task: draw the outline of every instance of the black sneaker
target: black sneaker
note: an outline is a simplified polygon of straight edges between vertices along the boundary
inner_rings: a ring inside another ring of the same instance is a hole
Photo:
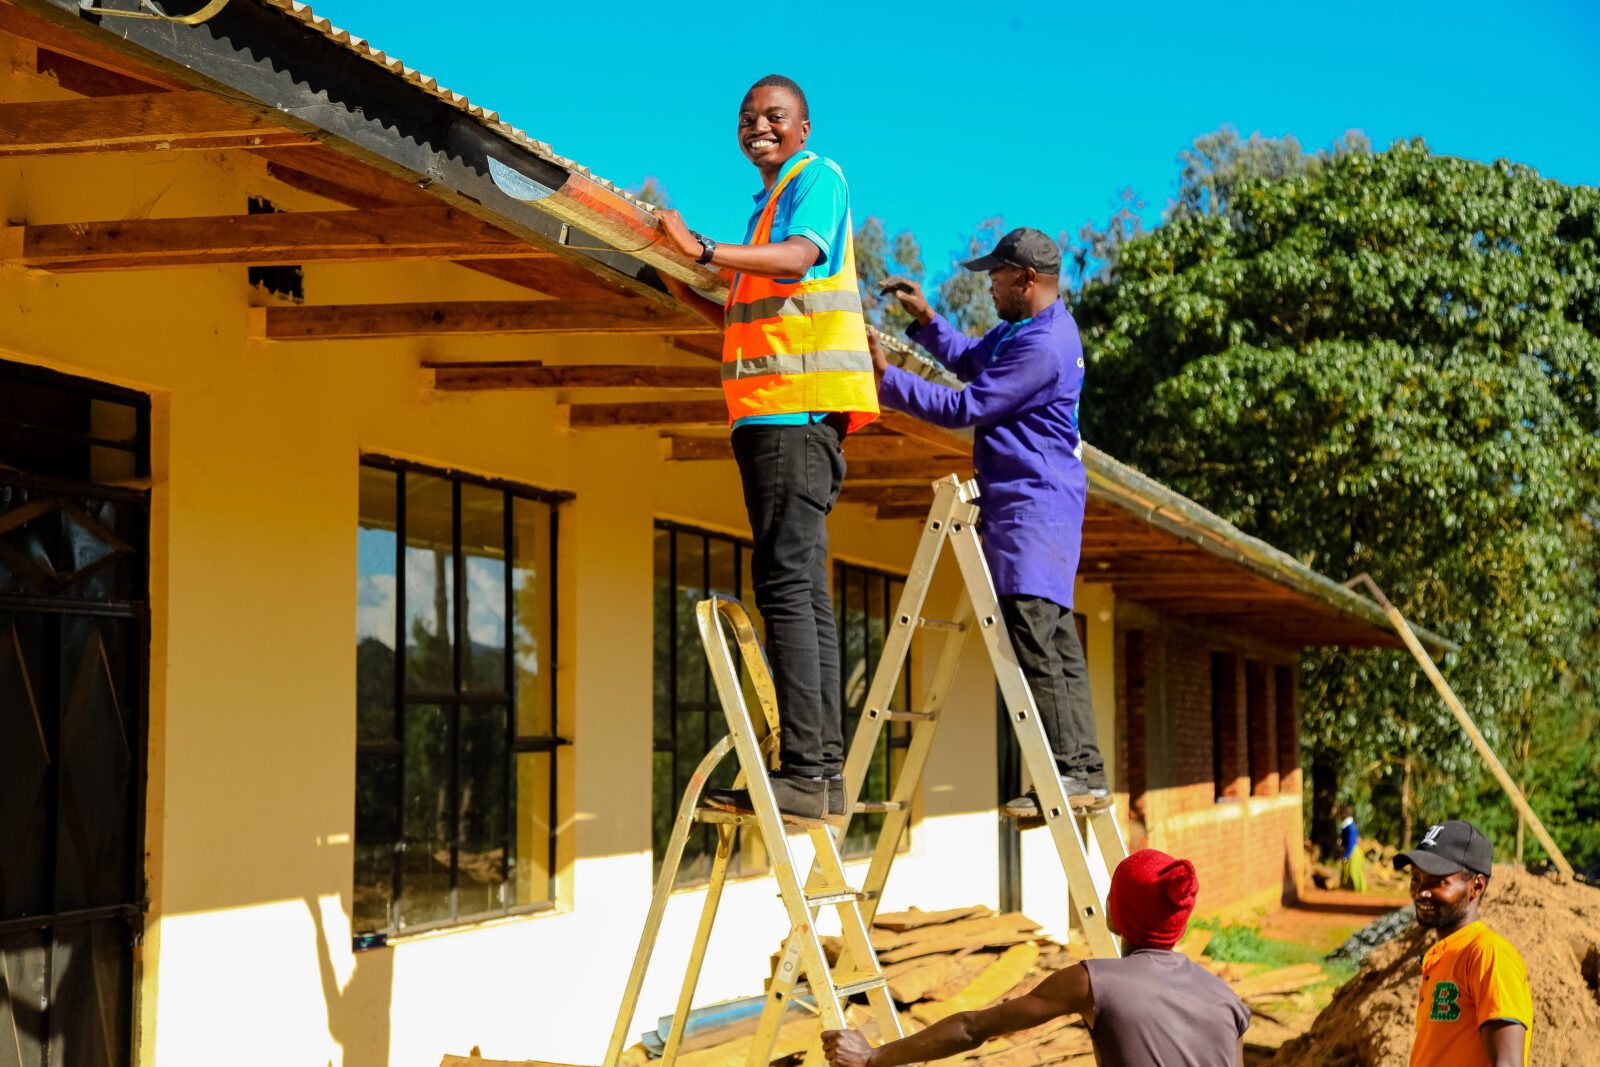
[[[770,779],[779,812],[785,817],[806,822],[838,824],[844,821],[843,812],[835,816],[830,809],[828,783],[823,779],[774,775]],[[702,802],[707,808],[738,814],[754,814],[754,809],[747,789],[714,789],[705,794]]]

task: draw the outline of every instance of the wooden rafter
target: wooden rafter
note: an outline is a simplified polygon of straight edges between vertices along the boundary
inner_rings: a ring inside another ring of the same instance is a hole
[[[86,36],[71,31],[57,24],[7,3],[0,3],[0,31],[63,55],[69,56],[105,70],[109,70],[144,84],[170,89],[182,88],[180,83],[148,67],[139,64],[111,48],[98,44]]]
[[[138,77],[45,47],[36,47],[34,51],[34,72],[37,76],[53,81],[62,89],[86,97],[97,97],[129,95],[166,91],[171,87],[158,80]]]
[[[847,461],[853,472],[861,461],[891,461],[914,462],[925,461],[930,458],[925,446],[918,442],[903,438],[882,436],[848,439],[843,446]],[[664,435],[670,442],[669,459],[690,461],[732,459],[727,435],[713,436],[668,433]],[[718,425],[726,425],[726,414],[724,408],[724,417]],[[961,461],[957,460],[950,464],[955,467]]]
[[[242,264],[261,265],[420,259],[551,255],[457,210],[443,207],[411,207],[370,211],[292,212],[250,215],[64,223],[5,227],[0,233],[0,262],[51,272],[72,272]]]
[[[663,436],[669,443],[668,459],[676,461],[730,460],[734,459],[730,438],[726,435],[709,435],[695,436],[671,434]]]
[[[425,367],[433,372],[435,389],[455,391],[523,389],[560,389],[583,388],[698,391],[720,390],[720,379],[713,368],[639,365],[548,365],[534,361],[434,363]]]
[[[595,334],[699,332],[707,328],[702,321],[650,302],[617,300],[576,302],[561,300],[530,301],[465,301],[441,303],[330,305],[265,308],[261,337],[278,342],[424,336],[570,333]]]
[[[437,206],[440,202],[430,193],[325,146],[265,149],[252,153],[266,161],[268,177],[292,188],[358,210],[411,206]],[[458,265],[512,284],[561,299],[590,300],[635,296],[629,289],[568,259],[554,257],[546,259],[517,258],[461,260]]]
[[[247,113],[209,93],[190,91],[149,93],[77,100],[0,103],[0,156],[18,156],[141,151],[206,150],[306,143],[305,137]]]
[[[972,440],[935,426],[898,411],[883,410],[879,419],[884,429],[927,443],[940,453],[971,456]]]
[[[716,428],[728,426],[728,412],[726,403],[723,399],[631,402],[604,404],[589,403],[571,404],[568,409],[568,426],[574,429],[592,429],[613,428],[646,429]]]
[[[970,460],[959,460],[919,457],[909,460],[864,460],[848,463],[847,482],[862,487],[870,485],[927,484],[954,472],[963,479],[971,478]]]

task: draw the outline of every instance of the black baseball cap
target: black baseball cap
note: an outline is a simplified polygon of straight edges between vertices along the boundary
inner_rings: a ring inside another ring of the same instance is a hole
[[[1429,875],[1446,875],[1465,870],[1491,876],[1493,861],[1493,844],[1485,835],[1469,822],[1454,820],[1430,826],[1414,849],[1396,855],[1393,862],[1398,871],[1412,864]]]
[[[1056,275],[1060,273],[1061,259],[1060,250],[1055,241],[1042,232],[1032,228],[1016,228],[1001,238],[990,254],[962,263],[963,267],[972,272],[987,272],[1003,266],[1030,267],[1043,275]]]

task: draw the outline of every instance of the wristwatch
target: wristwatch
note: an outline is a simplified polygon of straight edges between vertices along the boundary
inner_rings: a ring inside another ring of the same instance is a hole
[[[711,238],[695,233],[694,235],[700,243],[702,247],[702,252],[697,259],[698,264],[709,264],[717,247],[717,243]]]

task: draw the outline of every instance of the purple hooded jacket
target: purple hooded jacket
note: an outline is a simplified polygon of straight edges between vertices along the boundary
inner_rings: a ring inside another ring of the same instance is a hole
[[[1079,454],[1078,406],[1085,365],[1077,325],[1060,300],[1030,319],[997,326],[979,339],[967,337],[938,315],[926,326],[914,325],[907,334],[968,385],[962,390],[949,389],[891,365],[880,380],[880,402],[942,428],[974,428],[973,461],[980,489],[981,529],[986,557],[999,594],[1035,595],[1072,607],[1088,479]]]

